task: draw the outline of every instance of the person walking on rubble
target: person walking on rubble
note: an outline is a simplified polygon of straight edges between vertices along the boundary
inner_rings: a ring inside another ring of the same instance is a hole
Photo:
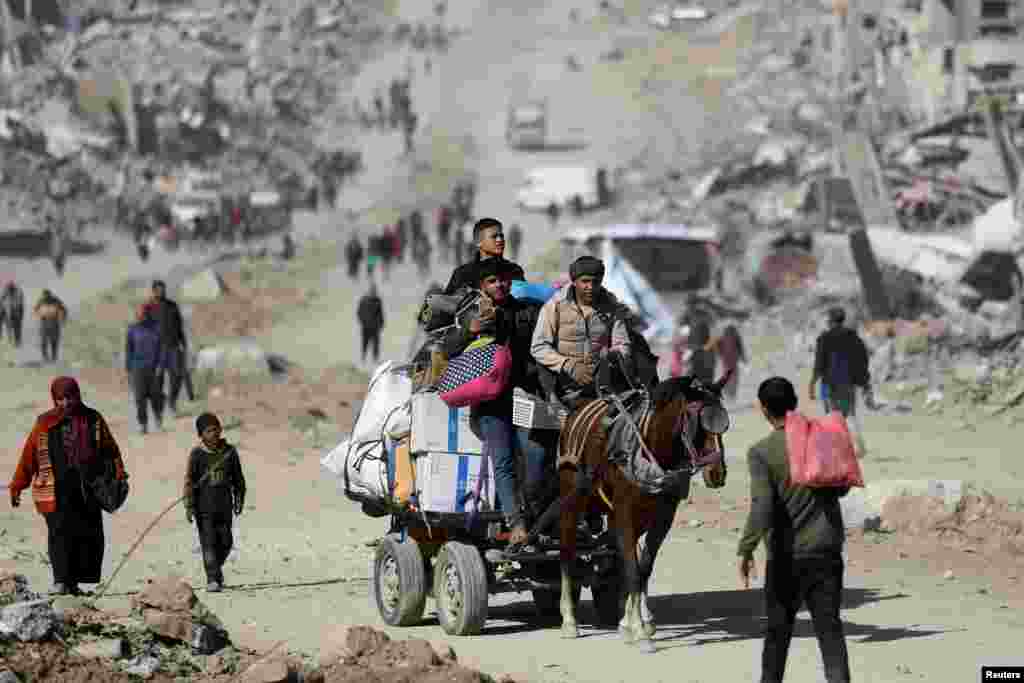
[[[511,280],[526,280],[525,274],[521,266],[505,259],[503,255],[505,250],[505,241],[502,223],[495,218],[482,218],[475,223],[472,231],[473,237],[477,244],[477,253],[472,260],[455,268],[443,294],[450,295],[461,289],[468,287],[475,288],[479,281],[476,271],[483,262],[493,259],[510,264]],[[462,243],[457,237],[456,242]]]
[[[742,586],[748,589],[755,566],[754,551],[764,538],[767,555],[764,578],[764,594],[767,620],[762,655],[762,683],[782,683],[796,615],[805,602],[816,632],[827,683],[849,683],[851,679],[843,622],[840,615],[844,578],[843,552],[845,531],[839,499],[848,493],[848,488],[810,488],[792,484],[786,446],[785,417],[799,405],[793,384],[780,376],[763,381],[758,389],[758,403],[763,416],[772,428],[771,434],[754,445],[747,454],[750,477],[750,509],[737,552],[739,574]]]
[[[177,303],[166,296],[166,283],[161,280],[156,280],[152,283],[151,292],[152,296],[151,300],[154,305],[153,315],[157,322],[161,346],[159,368],[157,374],[157,385],[162,394],[164,382],[164,375],[168,377],[169,386],[167,394],[168,404],[172,415],[177,416],[177,402],[187,371],[187,342],[183,317]]]
[[[23,291],[14,280],[9,280],[4,284],[0,299],[0,319],[8,330],[10,340],[15,348],[19,348],[21,344],[25,304]],[[0,337],[3,337],[3,326],[0,326]]]
[[[631,344],[626,321],[630,312],[614,295],[601,285],[606,270],[603,262],[592,256],[582,256],[571,264],[569,273],[572,282],[545,303],[541,309],[532,340],[532,353],[539,366],[540,375],[550,397],[559,401],[571,410],[611,388],[612,367],[616,359],[627,365],[631,359]]]
[[[196,419],[196,428],[201,442],[190,451],[186,471],[183,495],[186,511],[186,520],[197,527],[209,592],[221,592],[224,586],[223,567],[233,547],[232,515],[241,516],[246,494],[246,484],[237,448],[223,439],[220,420],[213,413],[203,413]]]
[[[381,332],[385,323],[383,303],[378,293],[376,284],[371,282],[369,290],[358,302],[357,311],[357,317],[361,330],[362,347],[361,360],[365,364],[367,350],[372,346],[374,363],[379,363],[380,353],[380,342]]]
[[[857,390],[861,388],[868,403],[872,400],[868,349],[855,330],[845,327],[846,313],[841,307],[834,307],[828,311],[828,329],[819,336],[816,341],[813,372],[808,387],[808,395],[811,401],[815,400],[815,386],[819,379],[822,383],[824,412],[840,411],[848,420],[857,421]],[[862,430],[858,428],[855,432],[858,449],[862,455],[867,451]]]
[[[12,507],[20,507],[21,492],[30,486],[37,511],[44,516],[47,529],[48,558],[54,582],[52,593],[60,595],[79,594],[79,583],[100,584],[105,545],[102,509],[85,487],[85,482],[111,464],[117,479],[124,481],[128,478],[119,448],[104,418],[95,410],[82,403],[79,386],[72,377],[58,377],[52,382],[50,392],[55,407],[38,417],[23,447],[9,490]]]
[[[48,289],[44,289],[34,308],[34,313],[39,321],[39,329],[41,349],[43,361],[53,363],[57,361],[61,337],[62,328],[67,319],[67,310],[63,302]]]
[[[159,369],[161,357],[161,341],[158,323],[153,314],[155,304],[147,303],[140,306],[137,315],[137,321],[128,328],[126,336],[125,359],[125,370],[130,381],[136,405],[136,413],[139,432],[146,435],[148,428],[148,408],[152,408],[153,415],[158,432],[162,429],[163,398],[162,388],[159,384]]]

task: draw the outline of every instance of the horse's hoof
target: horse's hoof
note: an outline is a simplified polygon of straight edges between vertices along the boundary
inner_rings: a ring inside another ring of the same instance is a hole
[[[632,644],[636,639],[632,629],[625,626],[620,625],[618,631],[624,642],[628,644]]]
[[[561,628],[561,637],[564,639],[574,639],[579,638],[580,635],[579,630],[577,625],[573,624],[563,625]]]
[[[636,645],[641,652],[648,654],[655,653],[657,649],[653,642],[650,638],[643,638],[636,641]]]
[[[643,624],[643,631],[644,635],[648,638],[652,638],[656,634],[657,630],[657,625],[653,622],[647,622]]]

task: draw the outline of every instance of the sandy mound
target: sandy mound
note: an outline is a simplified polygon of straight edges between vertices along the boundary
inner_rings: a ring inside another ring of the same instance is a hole
[[[1002,552],[1017,556],[1024,555],[1024,511],[1019,510],[987,493],[979,495],[965,495],[952,513],[944,507],[942,500],[923,496],[904,496],[893,498],[884,505],[882,513],[882,530],[917,536],[937,539],[946,544],[987,552]]]
[[[253,336],[271,327],[276,316],[305,305],[308,300],[308,292],[297,288],[267,286],[258,288],[249,287],[241,270],[223,274],[222,279],[226,290],[219,300],[208,302],[198,302],[193,305],[191,320],[192,334],[198,339],[210,339]]]

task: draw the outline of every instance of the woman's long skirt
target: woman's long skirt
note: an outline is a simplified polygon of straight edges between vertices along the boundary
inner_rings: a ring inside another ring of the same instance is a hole
[[[86,499],[77,470],[68,469],[59,488],[59,496],[56,512],[45,514],[48,531],[48,551],[54,582],[68,585],[100,583],[105,542],[101,508],[93,502]]]

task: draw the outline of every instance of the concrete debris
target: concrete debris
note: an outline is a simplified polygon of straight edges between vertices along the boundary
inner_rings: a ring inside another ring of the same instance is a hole
[[[0,605],[36,600],[40,597],[39,595],[29,589],[28,579],[24,575],[11,572],[0,572]]]
[[[168,639],[189,644],[196,654],[211,654],[225,648],[230,642],[226,631],[221,623],[197,598],[186,580],[175,575],[150,581],[141,593],[133,597],[133,608],[151,632]]]
[[[890,500],[903,496],[924,496],[938,500],[950,512],[954,511],[962,498],[964,489],[963,482],[958,480],[883,480],[868,482],[867,487],[852,489],[840,502],[846,529],[862,529],[870,531],[881,529],[883,524],[883,509]]]
[[[59,629],[60,619],[54,611],[47,600],[33,600],[11,604],[0,609],[0,638],[25,642],[43,641],[49,638]]]
[[[2,669],[4,670],[0,670],[0,683],[21,683],[21,679],[13,672],[7,669]]]
[[[161,663],[158,657],[148,654],[141,654],[124,662],[122,668],[126,673],[144,678],[148,678],[161,669]]]
[[[72,650],[72,653],[80,657],[96,659],[121,659],[125,657],[129,654],[128,644],[123,638],[113,638],[85,642],[75,646]]]

